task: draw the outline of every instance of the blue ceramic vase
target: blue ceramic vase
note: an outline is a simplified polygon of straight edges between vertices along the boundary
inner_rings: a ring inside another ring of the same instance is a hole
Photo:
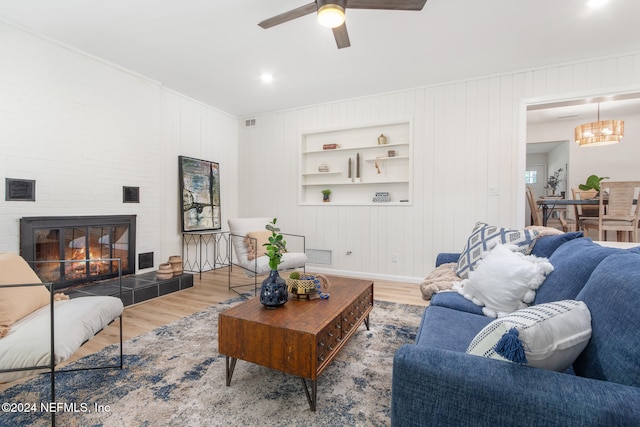
[[[260,294],[260,301],[266,308],[275,308],[284,305],[288,300],[288,291],[286,281],[280,277],[277,270],[271,270],[269,276],[262,282],[262,286]]]

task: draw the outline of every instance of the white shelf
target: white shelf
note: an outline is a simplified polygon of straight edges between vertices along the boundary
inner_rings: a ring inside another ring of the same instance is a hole
[[[304,176],[308,176],[327,175],[338,175],[342,173],[343,172],[337,171],[331,171],[329,172],[311,172],[301,174]]]
[[[318,130],[301,134],[299,174],[299,204],[304,206],[411,206],[412,194],[411,178],[412,174],[412,126],[410,120],[399,122],[340,129]],[[392,201],[385,203],[373,203],[373,198],[377,192],[388,192]],[[359,170],[360,180],[346,178],[349,174],[346,168],[350,165],[351,175],[355,177],[357,170],[356,156],[359,160]],[[332,190],[330,202],[323,202],[321,192],[324,188]],[[388,144],[376,144],[381,133],[387,137]],[[331,172],[314,172],[322,165],[326,165]],[[323,150],[322,147],[329,144],[336,144],[339,148]],[[388,157],[388,151],[394,151],[394,156]]]
[[[408,146],[410,142],[403,142],[401,143],[393,143],[378,145],[366,145],[354,147],[341,147],[333,149],[320,150],[316,150],[302,151],[302,154],[313,154],[335,152],[346,151],[367,150],[379,148],[391,147]]]
[[[409,159],[409,156],[396,156],[390,157],[386,156],[384,157],[368,158],[364,160],[367,162],[375,162],[376,160],[380,161],[385,160],[394,160]]]

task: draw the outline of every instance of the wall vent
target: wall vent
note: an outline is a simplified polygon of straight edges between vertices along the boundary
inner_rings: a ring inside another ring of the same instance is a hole
[[[138,254],[138,268],[141,269],[152,268],[154,265],[154,253],[152,252],[148,252],[146,253],[142,253]]]
[[[306,249],[306,253],[309,263],[316,264],[332,265],[332,251],[330,250],[310,249]]]
[[[256,119],[254,118],[252,119],[246,119],[245,122],[245,127],[255,127],[256,125]]]

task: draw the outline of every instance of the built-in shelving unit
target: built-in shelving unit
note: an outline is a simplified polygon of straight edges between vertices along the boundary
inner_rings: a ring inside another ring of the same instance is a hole
[[[406,121],[347,128],[324,130],[303,133],[301,139],[300,168],[300,205],[411,205],[412,153],[412,128],[410,119]],[[389,202],[374,202],[374,195],[385,192],[389,194]],[[331,189],[330,202],[323,202],[322,189]],[[386,144],[380,144],[378,138],[383,134],[386,138]],[[334,144],[335,148],[322,148]]]

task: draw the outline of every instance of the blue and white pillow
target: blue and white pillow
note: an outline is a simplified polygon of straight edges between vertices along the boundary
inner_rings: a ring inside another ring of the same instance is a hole
[[[589,309],[583,301],[563,300],[533,306],[516,311],[507,316],[496,319],[481,330],[471,342],[466,352],[470,354],[562,372],[569,367],[586,347],[591,336],[591,317]]]
[[[490,250],[497,244],[503,244],[516,245],[517,251],[526,255],[530,254],[539,233],[537,230],[532,230],[524,229],[520,230],[504,228],[489,225],[483,222],[477,222],[467,241],[467,243],[458,260],[456,267],[456,274],[463,279],[468,278],[468,273],[476,269],[477,262],[481,259],[482,254]]]

